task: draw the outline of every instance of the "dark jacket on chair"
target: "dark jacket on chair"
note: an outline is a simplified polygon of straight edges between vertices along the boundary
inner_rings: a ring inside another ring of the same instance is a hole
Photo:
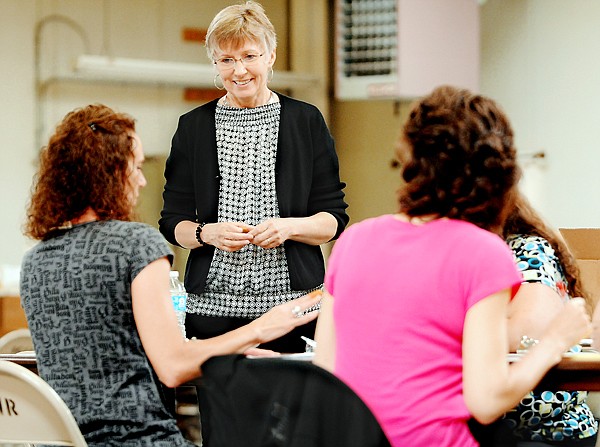
[[[352,390],[333,375],[309,362],[276,358],[248,359],[241,355],[228,355],[211,359],[202,366],[203,375],[198,381],[198,394],[203,423],[203,436],[206,442],[205,447],[268,447],[332,447],[336,446],[379,447],[390,446],[388,441],[375,418],[368,408]]]

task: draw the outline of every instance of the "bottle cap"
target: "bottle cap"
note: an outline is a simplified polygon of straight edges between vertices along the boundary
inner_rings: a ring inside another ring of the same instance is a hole
[[[179,276],[179,272],[177,271],[170,271],[170,276],[171,278],[176,277],[178,278]]]

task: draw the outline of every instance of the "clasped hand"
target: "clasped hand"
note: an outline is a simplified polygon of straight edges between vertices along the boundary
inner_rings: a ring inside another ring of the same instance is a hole
[[[280,245],[288,238],[289,230],[285,224],[285,219],[281,218],[275,218],[266,220],[255,226],[249,225],[243,222],[221,222],[205,225],[202,230],[202,235],[203,241],[224,251],[231,252],[237,251],[250,244],[253,244],[266,249],[274,248]]]

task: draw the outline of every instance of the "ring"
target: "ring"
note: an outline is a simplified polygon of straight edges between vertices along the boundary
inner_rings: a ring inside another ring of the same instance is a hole
[[[292,313],[296,318],[300,318],[301,317],[303,313],[301,307],[297,305],[292,309]]]

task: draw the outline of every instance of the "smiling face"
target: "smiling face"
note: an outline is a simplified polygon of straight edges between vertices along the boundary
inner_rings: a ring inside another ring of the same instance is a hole
[[[132,156],[130,159],[128,167],[128,195],[131,205],[134,206],[137,202],[139,195],[140,188],[146,186],[147,182],[142,170],[145,159],[143,149],[142,143],[139,137],[136,133],[132,133],[133,142],[132,147]]]
[[[268,103],[270,96],[270,91],[267,86],[269,73],[275,61],[276,56],[275,51],[268,53],[259,45],[255,42],[248,41],[239,46],[224,46],[221,53],[217,55],[216,61],[231,58],[235,60],[232,68],[224,68],[217,62],[216,66],[227,93],[228,100],[232,105],[240,107],[254,107]],[[257,56],[256,60],[244,65],[242,59],[249,55]]]

